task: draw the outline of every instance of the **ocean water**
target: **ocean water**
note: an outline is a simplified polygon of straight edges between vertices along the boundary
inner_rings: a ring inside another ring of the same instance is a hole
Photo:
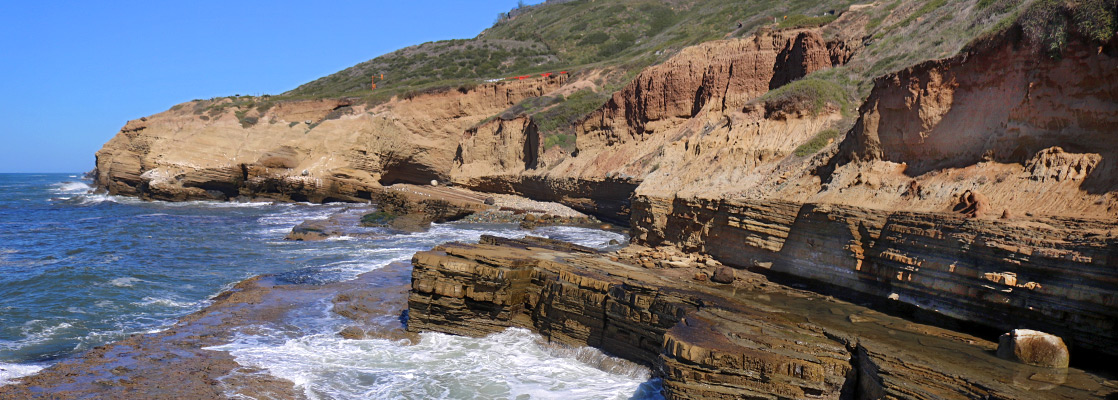
[[[145,202],[129,198],[91,194],[89,185],[74,174],[0,174],[0,325],[0,385],[35,372],[59,360],[135,333],[159,331],[183,316],[206,306],[214,295],[251,276],[270,273],[299,284],[339,282],[395,262],[409,260],[414,253],[450,241],[477,241],[482,234],[517,237],[529,234],[565,240],[592,247],[605,247],[610,240],[625,241],[621,234],[584,228],[552,227],[526,231],[512,225],[439,223],[427,232],[371,238],[343,238],[318,242],[294,242],[281,240],[291,227],[305,220],[326,217],[349,206],[342,205],[194,202]],[[415,346],[383,339],[345,340],[333,334],[344,321],[329,311],[327,298],[319,315],[298,319],[299,331],[241,335],[220,349],[229,351],[242,364],[263,368],[273,375],[292,380],[313,399],[384,398],[596,399],[659,398],[657,383],[645,368],[599,369],[589,360],[604,357],[592,349],[558,349],[544,345],[537,335],[517,328],[483,338],[466,338],[426,332]]]

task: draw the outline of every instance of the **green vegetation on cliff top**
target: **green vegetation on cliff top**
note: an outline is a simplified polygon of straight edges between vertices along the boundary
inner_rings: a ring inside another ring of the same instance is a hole
[[[779,16],[790,15],[788,24],[820,24],[820,20],[805,16],[819,16],[848,7],[852,0],[746,2],[735,0],[627,0],[605,1],[581,0],[563,3],[532,6],[512,18],[502,19],[473,39],[436,41],[397,50],[303,85],[284,94],[293,97],[321,97],[370,96],[370,78],[384,74],[385,79],[377,83],[377,91],[396,93],[440,85],[451,86],[534,73],[584,70],[588,68],[608,68],[621,73],[610,76],[622,77],[631,70],[637,70],[666,59],[683,47],[710,40],[743,35]]]
[[[1027,36],[1043,44],[1055,55],[1073,32],[1102,42],[1115,34],[1117,0],[899,0],[857,4],[852,0],[739,1],[735,0],[579,0],[552,4],[546,3],[517,10],[512,19],[503,14],[493,26],[472,39],[444,40],[400,49],[311,82],[278,96],[203,102],[208,114],[234,106],[244,127],[257,123],[246,111],[252,108],[265,109],[275,102],[290,99],[350,97],[377,104],[393,97],[456,88],[467,89],[487,80],[545,72],[571,71],[574,77],[589,70],[600,74],[595,90],[582,90],[564,98],[530,99],[501,113],[506,118],[521,114],[532,115],[549,146],[573,147],[573,124],[605,102],[611,94],[633,79],[641,69],[666,60],[684,47],[710,40],[748,36],[761,27],[776,29],[822,26],[829,40],[838,37],[859,38],[857,54],[844,66],[819,72],[758,99],[771,109],[808,109],[814,113],[826,106],[839,108],[847,118],[835,128],[844,133],[856,115],[854,108],[868,95],[875,78],[929,60],[949,57],[975,43],[1016,26]],[[376,91],[369,89],[371,77],[385,74]],[[840,24],[826,26],[844,12],[855,13]]]

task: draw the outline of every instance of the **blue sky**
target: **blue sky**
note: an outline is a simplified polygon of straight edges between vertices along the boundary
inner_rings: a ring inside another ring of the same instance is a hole
[[[237,94],[276,94],[401,47],[433,40],[473,37],[492,24],[498,13],[516,7],[516,0],[491,0],[327,1],[202,1],[180,2],[142,1],[45,1],[3,0],[0,9],[0,172],[84,172],[94,168],[94,153],[128,121],[162,111],[185,101]]]

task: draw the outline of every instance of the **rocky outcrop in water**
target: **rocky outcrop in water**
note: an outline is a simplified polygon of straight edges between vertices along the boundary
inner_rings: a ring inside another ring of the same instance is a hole
[[[289,314],[321,309],[324,299],[333,303],[332,311],[353,321],[339,335],[358,338],[414,339],[397,320],[385,322],[385,315],[398,315],[406,308],[408,268],[406,264],[395,263],[348,281],[316,285],[284,284],[274,276],[258,276],[241,282],[229,290],[214,297],[212,304],[157,333],[136,334],[117,342],[101,346],[72,358],[67,359],[13,384],[0,386],[0,399],[208,399],[239,398],[306,399],[305,391],[290,381],[274,377],[264,370],[240,365],[229,352],[210,348],[231,343],[237,333],[252,334],[291,323]]]
[[[993,354],[994,343],[963,334],[909,322],[834,299],[774,284],[761,276],[740,271],[729,285],[692,280],[699,267],[647,268],[626,262],[622,253],[602,254],[586,248],[541,238],[515,240],[484,236],[480,245],[450,243],[414,256],[408,328],[413,331],[432,330],[476,337],[511,327],[533,328],[551,342],[575,346],[591,345],[613,355],[651,366],[664,380],[665,396],[674,399],[739,398],[984,398],[1049,399],[1103,396],[1118,390],[1097,378],[1075,370],[1061,377],[1063,385],[1034,390],[1028,377],[1047,374],[1047,370],[1000,359]]]

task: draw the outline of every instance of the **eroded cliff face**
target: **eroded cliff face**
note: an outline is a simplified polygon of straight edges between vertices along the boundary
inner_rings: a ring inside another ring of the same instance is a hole
[[[724,186],[739,184],[736,175],[749,172],[753,167],[785,156],[817,131],[838,119],[839,109],[829,109],[767,119],[762,105],[754,101],[769,91],[812,72],[842,64],[850,57],[842,41],[825,42],[819,29],[777,31],[763,31],[750,38],[715,41],[688,48],[664,63],[647,69],[580,124],[577,136],[577,156],[563,160],[551,169],[551,175],[588,176],[624,175],[653,180],[657,176],[674,176],[651,186],[667,192],[684,191],[686,185],[707,187],[714,182],[703,177],[718,176]],[[766,135],[765,132],[787,132],[783,135]]]
[[[1006,163],[1025,164],[1045,149],[1059,147],[1071,154],[1093,154],[1106,162],[1075,164],[1079,172],[1069,178],[1081,181],[1089,177],[1101,184],[1112,184],[1115,148],[1103,145],[1113,141],[1113,129],[1118,123],[1118,46],[1114,42],[1099,45],[1073,40],[1058,58],[1042,55],[1030,50],[1024,40],[1007,35],[999,41],[989,43],[951,59],[930,62],[879,78],[871,95],[862,108],[862,117],[844,151],[854,160],[882,160],[907,163],[906,174],[916,176],[936,169],[964,167],[984,161]],[[1094,169],[1102,169],[1092,176]]]
[[[544,200],[559,201],[612,222],[628,223],[630,195],[644,189],[666,194],[740,190],[768,176],[781,160],[817,132],[841,120],[841,111],[834,107],[774,116],[766,115],[764,104],[755,100],[765,92],[815,71],[844,63],[852,53],[844,41],[825,42],[818,28],[775,32],[763,31],[748,39],[714,41],[683,50],[663,64],[648,68],[577,127],[577,152],[573,156],[547,160],[517,172],[503,167],[499,173],[461,175],[455,182],[477,190],[519,194]],[[505,149],[520,148],[525,139],[504,142]],[[524,130],[526,137],[535,134],[533,127]],[[507,129],[508,122],[501,122],[501,129]]]
[[[708,42],[687,48],[665,63],[651,67],[640,73],[634,81],[618,92],[601,108],[587,117],[580,126],[579,151],[596,146],[622,143],[671,129],[683,121],[697,116],[707,108],[719,112],[742,109],[747,103],[771,90],[818,70],[842,64],[849,56],[839,44],[825,42],[819,30],[793,30],[775,32],[763,31],[750,38]]]
[[[266,196],[315,201],[369,199],[369,192],[391,183],[424,183],[449,180],[459,142],[468,128],[526,98],[539,96],[563,85],[565,74],[552,77],[492,84],[412,97],[373,107],[344,100],[286,101],[266,109],[236,107],[231,99],[183,104],[163,113],[130,122],[97,153],[97,184],[112,193],[170,200],[221,199],[239,196]],[[256,124],[245,124],[246,117],[255,120]]]
[[[708,254],[736,267],[768,270],[918,307],[955,318],[1002,330],[1029,327],[1059,334],[1080,354],[1116,354],[1118,310],[1115,249],[1118,212],[1114,163],[1116,144],[1112,129],[1118,122],[1118,54],[1115,42],[1095,45],[1080,39],[1056,59],[1038,53],[1024,40],[1009,33],[956,58],[926,63],[879,79],[856,124],[841,143],[808,160],[777,156],[770,173],[732,191],[714,185],[690,191],[659,191],[655,173],[639,187],[633,205],[633,236],[637,243],[674,246]],[[778,135],[782,132],[766,130],[759,135]]]

